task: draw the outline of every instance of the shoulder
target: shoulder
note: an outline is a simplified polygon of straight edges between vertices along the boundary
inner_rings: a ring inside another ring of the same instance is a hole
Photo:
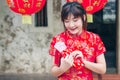
[[[98,42],[102,41],[99,35],[99,34],[94,33],[92,32],[86,31],[87,39],[88,41],[96,44]]]
[[[52,37],[55,38],[60,38],[65,36],[65,32],[60,32],[62,33],[59,33]]]
[[[52,37],[52,42],[55,42],[53,43],[60,41],[62,38],[63,40],[65,36],[65,32],[60,32],[62,33],[59,33]]]
[[[86,35],[90,36],[88,37],[91,38],[100,38],[99,34],[94,33],[89,31],[86,31]]]

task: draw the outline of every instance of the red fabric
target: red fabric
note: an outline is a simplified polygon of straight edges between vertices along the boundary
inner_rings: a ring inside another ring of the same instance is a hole
[[[17,13],[23,14],[24,15],[29,14],[30,15],[39,11],[42,9],[46,1],[47,0],[6,0],[8,5],[12,11],[16,12]]]
[[[56,59],[61,59],[59,58],[66,56],[62,53],[64,52],[59,52],[54,46],[56,43],[62,41],[60,42],[64,42],[67,47],[69,55],[72,49],[72,51],[78,50],[81,51],[85,59],[89,61],[94,62],[97,56],[99,56],[99,55],[104,53],[106,50],[103,43],[98,35],[91,32],[85,31],[83,31],[79,36],[75,35],[78,37],[72,38],[72,36],[67,32],[69,31],[64,31],[66,32],[63,32],[54,37],[53,38],[51,42],[49,53],[51,55],[55,57],[56,55],[56,54],[60,56],[61,57],[57,58],[59,56],[57,56],[55,60],[58,60],[53,62],[56,62],[54,63],[58,65],[61,63],[58,61],[61,61]],[[92,72],[84,67],[85,66],[81,66],[80,70],[79,68],[78,70],[77,68],[73,66],[74,67],[72,67],[66,72],[60,76],[59,76],[58,80],[93,80],[92,76]]]
[[[54,65],[55,63],[58,67],[60,65],[60,61],[61,55],[57,53],[59,53],[56,49],[56,53],[54,57]]]

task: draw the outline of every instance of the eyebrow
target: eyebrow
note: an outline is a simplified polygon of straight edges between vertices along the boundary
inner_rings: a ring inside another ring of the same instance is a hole
[[[79,16],[75,16],[71,19],[80,18],[80,16]],[[68,19],[68,17],[64,18],[67,19]]]

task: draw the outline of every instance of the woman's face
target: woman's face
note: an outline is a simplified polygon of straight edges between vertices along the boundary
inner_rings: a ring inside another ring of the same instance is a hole
[[[64,20],[64,24],[66,29],[73,35],[79,35],[82,31],[83,27],[83,23],[81,17],[79,17],[75,18],[72,14],[70,15],[69,15],[67,19]]]

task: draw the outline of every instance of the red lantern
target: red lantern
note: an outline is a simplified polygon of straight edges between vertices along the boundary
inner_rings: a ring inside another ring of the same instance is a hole
[[[12,10],[17,13],[19,13],[24,15],[29,14],[30,15],[37,12],[42,9],[45,3],[45,0],[7,0],[8,5],[10,8]]]
[[[30,15],[37,12],[41,10],[45,4],[46,0],[6,0],[8,5],[12,11],[13,11],[20,14],[25,15]]]
[[[108,0],[67,0],[67,2],[71,2],[76,1],[80,3],[81,5],[82,3],[82,5],[88,14],[92,14],[100,10],[104,7]]]

